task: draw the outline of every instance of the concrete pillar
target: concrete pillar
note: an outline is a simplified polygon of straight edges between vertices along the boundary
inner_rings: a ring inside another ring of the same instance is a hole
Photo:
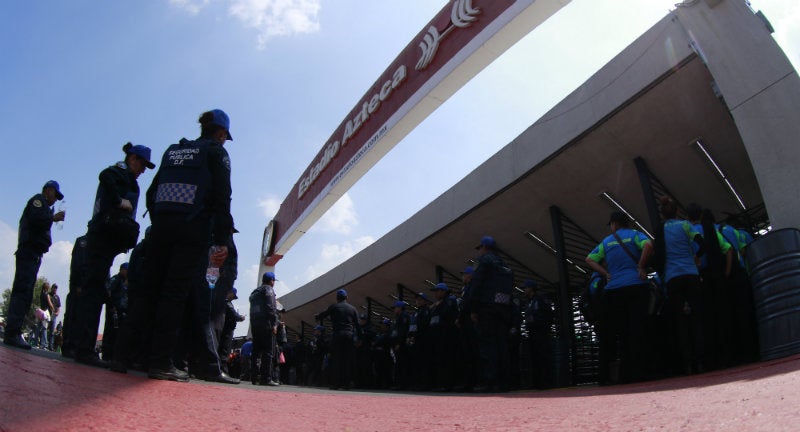
[[[722,0],[718,1],[703,1],[677,7],[675,13],[693,43],[695,49],[705,61],[728,106],[743,140],[754,169],[771,223],[774,229],[800,227],[800,201],[797,197],[800,161],[800,78],[783,52],[771,36],[765,25],[742,0]]]

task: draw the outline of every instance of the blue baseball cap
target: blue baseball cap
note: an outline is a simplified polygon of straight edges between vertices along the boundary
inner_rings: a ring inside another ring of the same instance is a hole
[[[128,269],[129,265],[129,263],[127,262],[125,262],[120,265],[120,270],[124,269]]]
[[[387,318],[384,318],[382,321],[383,324],[387,325],[391,323],[391,320]]]
[[[425,300],[428,300],[428,297],[422,292],[418,292],[420,293],[416,293],[415,296],[417,298],[421,298]]]
[[[134,145],[129,142],[123,146],[123,150],[126,154],[132,154],[140,157],[146,161],[146,167],[150,169],[155,168],[155,164],[151,162],[151,150],[149,147],[141,145]]]
[[[325,327],[321,325],[318,325],[314,327],[314,330],[323,331],[325,330]]]
[[[407,302],[400,300],[394,302],[393,307],[396,307],[405,308]]]
[[[439,291],[437,290],[445,291],[449,291],[449,286],[448,288],[447,284],[442,282],[443,283],[438,283],[432,288],[430,289],[433,291]]]
[[[262,283],[265,283],[270,280],[275,281],[277,280],[274,273],[272,272],[265,272],[263,276],[262,277]]]
[[[227,139],[233,141],[230,131],[230,120],[228,115],[223,111],[219,109],[214,109],[210,111],[213,118],[212,123],[225,129],[227,133]]]
[[[489,236],[484,236],[480,241],[479,245],[474,248],[477,249],[483,246],[493,249],[496,245],[495,239],[493,237]]]
[[[238,299],[237,292],[238,292],[236,288],[234,286],[231,290],[232,294],[233,292],[234,299]]]
[[[339,289],[336,293],[337,298],[346,298],[347,296],[347,291],[344,289]]]
[[[58,182],[54,180],[50,180],[45,183],[45,184],[42,189],[44,190],[44,189],[49,187],[54,189],[56,193],[57,200],[61,200],[65,197],[64,196],[60,191],[60,187]]]
[[[474,268],[471,266],[467,266],[469,267],[463,268],[465,269],[460,272],[463,274],[474,274]]]

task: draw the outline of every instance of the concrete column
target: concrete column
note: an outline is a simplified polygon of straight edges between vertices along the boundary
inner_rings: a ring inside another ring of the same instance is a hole
[[[800,200],[797,196],[800,162],[800,78],[764,24],[742,0],[698,1],[690,6],[678,6],[675,12],[697,51],[706,63],[718,86],[736,123],[753,166],[772,226],[778,228],[800,227]]]

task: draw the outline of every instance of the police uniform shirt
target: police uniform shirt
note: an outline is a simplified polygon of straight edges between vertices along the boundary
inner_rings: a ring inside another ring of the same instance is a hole
[[[331,323],[334,333],[343,333],[351,335],[355,335],[358,325],[358,313],[355,307],[344,301],[341,301],[331,305],[323,312],[317,316],[320,321],[329,315],[331,318]]]
[[[230,177],[231,171],[230,157],[224,147],[211,139],[201,137],[194,141],[183,139],[169,147],[164,153],[159,169],[146,193],[147,207],[151,214],[183,213],[190,217],[201,215],[213,219],[213,241],[215,245],[227,246],[232,230],[232,219],[230,215],[231,187]]]
[[[119,162],[103,170],[99,175],[99,182],[94,205],[92,220],[90,223],[96,223],[99,219],[107,215],[118,208],[123,199],[129,200],[133,208],[130,216],[135,219],[137,205],[140,192],[139,186],[135,176],[128,168],[126,162]]]
[[[44,196],[40,193],[35,195],[28,201],[20,219],[19,226],[18,250],[28,250],[40,255],[42,255],[48,251],[52,243],[50,230],[53,222],[53,217],[54,213]]]
[[[275,294],[273,287],[267,284],[263,284],[252,292],[249,298],[250,304],[250,309],[251,323],[255,321],[265,323],[269,326],[273,326],[277,324],[278,320],[278,315]]]

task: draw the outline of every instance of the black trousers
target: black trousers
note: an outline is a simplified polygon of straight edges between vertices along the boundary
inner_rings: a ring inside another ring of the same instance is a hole
[[[203,272],[207,265],[209,248],[211,241],[211,222],[206,218],[196,218],[187,222],[185,215],[152,215],[153,222],[150,235],[145,276],[145,284],[152,290],[153,320],[153,332],[149,363],[150,368],[167,369],[172,367],[173,350],[182,324],[187,301],[190,291],[205,284]]]
[[[649,297],[649,286],[645,284],[639,284],[612,289],[605,289],[605,301],[604,330],[599,338],[600,355],[602,368],[608,368],[615,359],[620,359],[619,381],[623,383],[641,381],[645,378],[647,336],[645,332],[647,322],[647,312]]]
[[[33,292],[39,268],[41,264],[42,255],[31,250],[21,249],[16,252],[16,266],[7,318],[6,331],[5,330],[6,337],[12,337],[21,334],[22,327],[24,323],[24,319],[30,308],[33,298]]]
[[[272,331],[272,323],[261,321],[251,322],[251,327],[253,339],[253,349],[251,357],[251,374],[258,374],[260,377],[260,382],[265,383],[271,380],[276,382],[278,378],[274,372],[273,362],[276,349],[276,336]]]
[[[330,382],[332,387],[340,387],[349,388],[353,379],[353,367],[355,363],[355,348],[352,333],[342,332],[337,332],[333,334],[331,346],[331,371]]]
[[[71,332],[72,341],[76,352],[76,356],[82,357],[89,356],[94,356],[101,313],[104,305],[108,299],[108,293],[106,285],[114,258],[118,253],[114,246],[105,237],[91,230],[87,235],[87,249],[88,259],[85,284],[77,295],[77,303],[75,307],[74,328]]]
[[[510,366],[509,347],[510,311],[503,306],[487,305],[478,312],[479,320],[477,324],[478,346],[483,368],[483,385],[490,387],[507,387],[509,383],[509,370]]]
[[[199,368],[199,374],[209,376],[217,376],[222,372],[220,358],[218,353],[219,345],[218,333],[216,329],[216,322],[212,316],[214,311],[219,309],[220,302],[224,308],[224,294],[220,295],[219,287],[211,290],[206,283],[202,283],[195,288],[190,296],[192,305],[190,309],[191,316],[189,322],[189,329],[190,343],[189,350],[191,363]]]
[[[703,370],[704,366],[703,312],[700,292],[701,288],[700,276],[694,275],[683,275],[672,278],[667,284],[668,294],[667,307],[673,322],[674,339],[680,355],[680,363],[683,373],[695,373]]]

